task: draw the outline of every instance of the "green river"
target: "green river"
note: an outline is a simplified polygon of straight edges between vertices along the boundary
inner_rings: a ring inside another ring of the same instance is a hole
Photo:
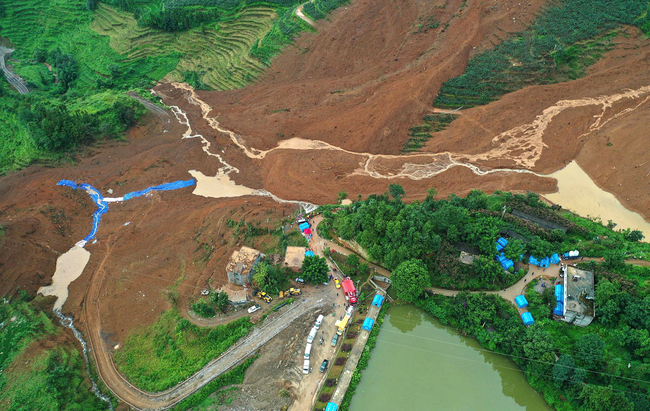
[[[350,407],[351,411],[389,411],[402,410],[417,411],[422,410],[445,411],[551,411],[541,395],[530,387],[522,371],[507,357],[484,350],[474,338],[463,337],[455,330],[442,325],[439,321],[413,306],[400,304],[389,309],[367,368],[357,389]]]

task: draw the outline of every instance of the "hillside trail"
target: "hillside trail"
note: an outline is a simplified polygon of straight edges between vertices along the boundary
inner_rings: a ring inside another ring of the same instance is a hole
[[[349,151],[320,140],[309,140],[296,137],[280,141],[277,146],[267,150],[260,150],[247,146],[242,138],[234,132],[221,126],[217,119],[209,115],[213,108],[198,97],[194,89],[186,83],[170,83],[173,87],[186,91],[186,99],[192,104],[200,107],[203,118],[212,128],[229,136],[231,140],[248,158],[261,160],[271,153],[278,150],[332,150],[362,158],[362,166],[351,174],[381,179],[408,178],[414,180],[427,179],[442,173],[454,167],[464,167],[479,175],[485,175],[493,173],[528,173],[540,177],[549,177],[532,171],[547,145],[543,141],[544,133],[554,119],[567,110],[592,106],[601,106],[601,112],[594,116],[586,132],[576,138],[584,139],[607,124],[623,115],[636,110],[650,99],[650,85],[613,94],[590,98],[581,98],[569,100],[561,100],[543,110],[533,121],[495,135],[492,139],[493,148],[481,154],[470,154],[446,152],[391,155]],[[490,168],[479,166],[482,162],[509,160],[518,168]],[[614,104],[625,100],[641,100],[633,106],[611,113]],[[384,172],[386,160],[399,160],[398,169]]]
[[[315,26],[315,22],[303,14],[303,6],[309,3],[313,2],[313,0],[309,0],[311,1],[302,4],[297,7],[296,11],[296,15],[304,21],[311,25],[313,27]]]

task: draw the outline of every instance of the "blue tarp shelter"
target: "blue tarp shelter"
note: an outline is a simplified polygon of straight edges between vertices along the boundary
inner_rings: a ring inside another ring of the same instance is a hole
[[[539,266],[539,260],[537,260],[537,258],[531,255],[528,262],[530,265],[534,265]]]
[[[523,323],[526,326],[532,325],[534,322],[534,320],[532,314],[528,312],[526,312],[521,315],[521,316]]]
[[[501,237],[497,240],[496,246],[496,250],[499,251],[501,251],[508,243],[508,242],[505,238]]]
[[[310,250],[308,250],[305,252],[305,256],[311,257],[315,256],[314,252]]]
[[[372,327],[374,323],[374,320],[370,318],[365,318],[362,328],[363,329],[369,331],[371,331]]]
[[[495,258],[497,262],[499,262],[504,270],[507,270],[514,265],[513,261],[509,259],[508,259],[502,254],[500,255],[496,255]]]
[[[384,297],[378,294],[373,298],[372,306],[381,307],[382,303],[383,303]]]
[[[549,266],[550,259],[547,257],[545,257],[541,259],[539,266],[543,268],[548,268]]]
[[[553,314],[561,316],[564,315],[563,307],[563,303],[561,302],[557,302],[555,309],[553,310]]]
[[[305,222],[306,223],[301,223],[299,226],[300,230],[303,231],[306,229],[310,228],[310,227],[309,223]]]
[[[563,286],[560,284],[556,284],[555,289],[555,293],[556,301],[559,302],[563,302],[564,298],[564,293]]]
[[[528,303],[524,295],[520,295],[515,298],[515,302],[519,308],[527,307],[528,305]]]
[[[329,402],[326,407],[325,410],[326,411],[337,411],[338,407],[337,404],[333,403],[334,402]]]
[[[550,264],[558,264],[560,263],[560,259],[558,254],[556,253],[550,257]]]

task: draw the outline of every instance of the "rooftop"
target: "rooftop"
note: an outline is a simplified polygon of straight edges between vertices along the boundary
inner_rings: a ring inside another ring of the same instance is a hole
[[[249,247],[244,246],[239,250],[235,250],[231,256],[227,265],[226,270],[228,272],[237,272],[245,275],[249,273],[253,265],[261,253],[260,251],[253,249]]]
[[[305,257],[306,248],[304,247],[288,246],[286,252],[284,263],[284,267],[295,268],[301,268]]]

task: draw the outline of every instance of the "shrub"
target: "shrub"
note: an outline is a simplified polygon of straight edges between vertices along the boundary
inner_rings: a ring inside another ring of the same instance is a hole
[[[352,345],[350,344],[343,344],[341,349],[343,352],[347,352],[351,351],[352,347]]]
[[[330,387],[335,386],[336,384],[336,379],[332,378],[328,378],[325,382],[325,386]],[[338,360],[344,357],[340,357],[336,359],[335,365],[341,365],[343,364],[338,364]]]
[[[349,332],[347,335],[347,338],[354,339],[357,337],[357,333],[353,332]]]
[[[335,361],[335,365],[344,365],[347,359],[344,357],[338,357]],[[334,381],[333,379],[329,379],[328,381]],[[335,383],[331,384],[334,385],[334,384]]]
[[[328,402],[331,398],[331,394],[327,393],[324,393],[319,396],[319,401],[324,403]]]

